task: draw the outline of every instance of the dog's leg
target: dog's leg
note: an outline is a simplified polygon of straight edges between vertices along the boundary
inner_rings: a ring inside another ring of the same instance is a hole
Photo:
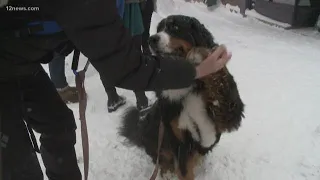
[[[180,180],[193,180],[195,179],[194,170],[194,169],[198,162],[199,158],[199,154],[196,153],[192,155],[188,158],[186,166],[186,170],[187,170],[185,175],[182,175],[180,168],[178,168],[176,169],[176,173],[179,179]]]
[[[179,119],[175,119],[170,122],[171,128],[173,132],[173,133],[178,140],[182,142],[184,141],[184,135],[181,129],[178,128],[179,125],[178,120]]]
[[[185,136],[184,138],[184,133],[178,128],[179,122],[178,124],[178,119],[175,119],[170,122],[170,123],[173,133],[175,136],[180,142],[180,143],[175,151],[176,152],[175,155],[176,156],[175,161],[175,167],[176,175],[178,176],[179,180],[194,180],[194,176],[193,169],[194,166],[192,160],[193,162],[193,155],[190,155],[189,148],[184,142]]]
[[[166,174],[169,171],[173,172],[174,170],[173,153],[169,151],[163,151],[159,154],[161,154],[160,159],[160,175],[163,179],[165,173]]]

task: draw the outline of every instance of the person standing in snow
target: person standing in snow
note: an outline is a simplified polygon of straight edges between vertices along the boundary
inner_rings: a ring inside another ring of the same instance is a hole
[[[154,0],[147,0],[145,1],[140,3],[141,13],[142,11],[142,17],[143,21],[144,31],[142,34],[142,49],[144,54],[151,55],[150,49],[149,47],[148,40],[150,36],[150,28],[152,16],[154,11],[155,11],[155,7]]]
[[[143,0],[117,0],[117,3],[119,14],[123,19],[124,26],[131,32],[132,38],[136,46],[138,51],[141,51],[142,41],[142,35],[144,31],[144,27],[143,23],[141,10],[139,5]],[[127,102],[123,96],[119,96],[114,86],[110,86],[104,79],[101,79],[108,97],[108,112],[116,111],[116,110]],[[134,91],[136,98],[136,104],[138,109],[140,110],[144,109],[148,107],[148,99],[144,92],[145,91]]]
[[[182,59],[177,61],[178,57],[158,57],[142,54],[141,51],[137,51],[131,35],[123,25],[116,7],[116,1],[102,0],[89,1],[82,0],[0,0],[0,85],[1,89],[0,98],[0,153],[1,160],[0,165],[1,169],[0,180],[43,180],[43,175],[35,151],[35,140],[31,129],[41,134],[40,139],[41,145],[39,150],[46,170],[46,174],[50,180],[81,180],[81,174],[78,165],[74,146],[76,142],[76,125],[73,113],[62,100],[48,75],[43,69],[40,63],[47,63],[51,61],[55,51],[65,56],[72,52],[74,46],[81,51],[83,55],[87,57],[103,79],[111,85],[121,88],[139,91],[149,91],[184,88],[189,86],[197,79],[216,72],[225,66],[231,57],[224,46],[220,46],[202,63],[196,67]],[[62,30],[40,37],[35,34],[48,28],[46,22],[57,22]],[[36,24],[29,24],[35,21],[43,22]]]
[[[65,59],[66,57],[55,52],[53,60],[48,63],[50,78],[58,92],[60,96],[65,103],[77,103],[78,101],[78,92],[75,86],[69,86],[69,85],[66,79],[65,68]]]

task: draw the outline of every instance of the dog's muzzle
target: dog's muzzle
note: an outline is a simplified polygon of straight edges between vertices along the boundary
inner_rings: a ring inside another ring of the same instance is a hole
[[[158,46],[160,40],[160,36],[158,35],[152,35],[151,37],[150,35],[148,42],[149,46],[153,49],[157,49],[157,45]]]

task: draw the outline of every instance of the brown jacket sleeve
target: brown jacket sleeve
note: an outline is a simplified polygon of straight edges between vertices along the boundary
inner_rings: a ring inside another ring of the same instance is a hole
[[[29,1],[39,6],[41,11],[48,14],[54,18],[64,30],[68,37],[83,54],[90,60],[92,64],[100,74],[101,78],[105,79],[110,84],[122,88],[133,90],[155,90],[183,88],[189,86],[195,78],[195,68],[190,64],[183,60],[176,60],[170,57],[155,57],[142,55],[140,51],[135,46],[128,31],[123,25],[121,20],[117,12],[115,0],[31,0]]]

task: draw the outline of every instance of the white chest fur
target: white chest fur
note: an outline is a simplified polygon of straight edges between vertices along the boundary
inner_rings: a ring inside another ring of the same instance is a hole
[[[182,129],[190,131],[194,140],[198,141],[204,147],[209,147],[215,143],[216,139],[216,132],[214,124],[212,122],[208,116],[205,107],[205,105],[200,95],[193,94],[189,94],[183,101],[183,110],[179,118],[179,128]],[[198,128],[198,133],[197,130],[196,125]]]
[[[191,90],[191,87],[187,87],[189,88],[178,89],[170,90],[166,90],[162,92],[162,96],[167,98],[172,101],[178,101],[188,94]]]

